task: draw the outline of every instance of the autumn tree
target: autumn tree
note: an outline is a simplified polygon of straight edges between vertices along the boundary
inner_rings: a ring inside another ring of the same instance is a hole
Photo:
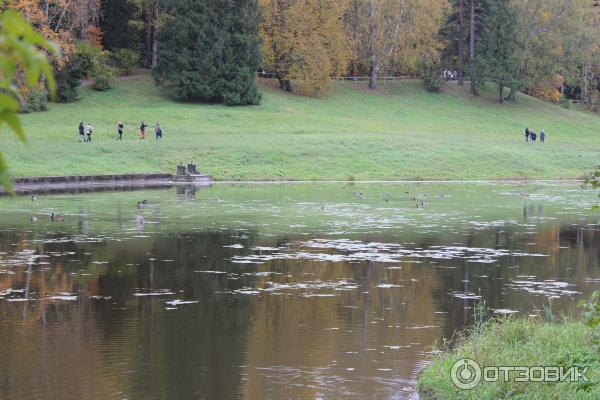
[[[361,63],[368,66],[369,78],[369,89],[377,89],[377,79],[381,73],[400,67],[411,69],[416,69],[419,60],[424,57],[431,58],[442,47],[438,36],[448,2],[439,0],[353,0],[352,10],[356,13],[357,26],[349,29],[358,30],[358,44],[360,48],[357,53]]]
[[[350,47],[342,21],[342,17],[347,3],[343,1],[313,0],[260,0],[261,20],[259,26],[259,34],[263,43],[263,66],[276,73],[282,89],[312,96],[319,96],[329,93],[332,76],[343,74],[346,70],[350,54]]]
[[[70,101],[74,99],[80,77],[77,73],[76,68],[71,62],[77,41],[86,40],[100,47],[101,37],[101,31],[99,27],[99,14],[100,0],[10,0],[0,5],[0,9],[12,9],[20,12],[33,27],[46,38],[58,45],[63,56],[63,58],[51,57],[50,60],[55,71],[57,83],[57,93],[56,100],[61,101]],[[27,85],[19,84],[25,101],[30,89]],[[24,82],[23,79],[17,79],[18,82]]]
[[[588,0],[512,0],[517,17],[516,31],[518,67],[516,72],[517,76],[511,88],[510,99],[514,101],[517,90],[529,87],[532,94],[537,94],[544,98],[556,99],[556,94],[549,93],[556,82],[560,82],[567,78],[572,82],[579,82],[581,77],[585,82],[587,67],[597,59],[598,28],[594,23],[594,7]],[[582,81],[583,87],[590,87]]]

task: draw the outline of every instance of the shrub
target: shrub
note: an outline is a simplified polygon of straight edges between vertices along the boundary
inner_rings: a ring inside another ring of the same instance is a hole
[[[30,90],[25,93],[20,112],[27,113],[45,111],[48,109],[48,91],[41,87],[37,87]]]
[[[77,46],[75,52],[72,57],[73,66],[81,73],[82,77],[90,77],[97,68],[101,58],[102,50],[86,42],[80,42]]]
[[[120,70],[123,74],[128,75],[130,74],[132,69],[138,65],[139,61],[139,54],[135,51],[128,49],[122,48],[118,49],[111,54],[112,61],[114,66]]]
[[[422,77],[422,82],[425,89],[430,92],[440,92],[444,85],[444,81],[440,73],[440,66],[436,63],[423,63],[420,68]]]
[[[103,66],[105,67],[98,70],[94,72],[94,82],[92,88],[97,91],[104,91],[110,89],[111,85],[111,81],[114,77],[114,73],[112,69],[107,66]]]
[[[73,59],[74,68],[79,72],[82,77],[88,77],[94,80],[92,87],[94,90],[103,91],[110,88],[110,82],[114,76],[114,73],[109,62],[111,58],[110,52],[101,50],[101,49],[87,42],[80,42],[77,46]]]
[[[600,291],[597,291],[592,294],[591,300],[587,303],[583,302],[580,303],[580,307],[583,308],[583,315],[585,323],[593,330],[594,340],[596,346],[600,351]]]
[[[78,88],[81,84],[82,74],[73,62],[69,62],[61,69],[57,69],[55,73],[56,83],[57,81],[56,102],[65,103],[76,101],[78,98]]]

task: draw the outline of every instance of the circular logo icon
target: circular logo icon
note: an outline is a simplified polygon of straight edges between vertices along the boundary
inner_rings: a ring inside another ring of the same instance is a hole
[[[482,372],[480,366],[474,360],[465,358],[457,361],[453,364],[451,371],[451,378],[452,382],[457,388],[465,390],[473,389],[480,383],[482,376]]]

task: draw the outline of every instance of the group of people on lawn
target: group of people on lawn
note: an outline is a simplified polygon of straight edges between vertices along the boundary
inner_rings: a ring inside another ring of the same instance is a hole
[[[535,142],[537,139],[537,135],[534,131],[529,129],[530,128],[526,128],[524,132],[525,138],[527,143],[528,142],[530,141]],[[543,129],[539,134],[540,142],[544,143],[546,134],[545,133]]]
[[[93,127],[89,123],[85,124],[82,122],[80,122],[79,127],[79,142],[91,142],[92,140]],[[122,141],[123,137],[124,123],[120,121],[117,124],[117,132],[118,134],[117,141]],[[155,130],[156,140],[162,139],[163,131],[158,121],[155,126]],[[148,126],[143,120],[140,126],[140,140],[145,140],[145,133]]]

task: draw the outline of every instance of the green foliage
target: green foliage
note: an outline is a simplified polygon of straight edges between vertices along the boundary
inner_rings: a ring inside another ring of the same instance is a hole
[[[78,89],[81,85],[81,80],[83,75],[74,62],[70,61],[62,68],[57,70],[55,74],[57,85],[56,98],[57,102],[64,103],[74,102],[78,99],[79,93]]]
[[[442,399],[471,399],[475,400],[484,399],[597,399],[600,394],[600,361],[594,348],[593,339],[587,326],[581,323],[566,321],[553,323],[524,319],[503,318],[502,320],[492,320],[484,323],[480,331],[459,338],[455,346],[434,359],[419,375],[418,384],[420,398],[425,400]],[[560,366],[567,368],[574,366],[590,366],[587,376],[591,381],[549,383],[545,382],[504,382],[502,378],[496,382],[483,382],[470,390],[461,390],[452,385],[450,372],[453,364],[464,357],[474,360],[481,366]]]
[[[564,108],[569,109],[571,106],[571,102],[569,99],[562,97],[561,98],[559,102],[560,106]]]
[[[200,2],[193,0],[172,0],[165,3],[165,12],[167,16],[158,38],[158,58],[157,65],[153,72],[156,81],[178,99],[189,101],[219,102],[229,105],[240,105],[259,104],[260,98],[255,82],[255,75],[260,59],[257,36],[258,16],[256,0],[211,0]]]
[[[111,88],[111,81],[114,77],[114,72],[110,67],[103,65],[103,68],[100,68],[94,72],[94,80],[92,88],[97,91],[105,91]]]
[[[100,62],[102,50],[97,47],[92,45],[88,42],[83,41],[78,43],[75,52],[72,57],[73,67],[85,78],[92,76],[97,69]]]
[[[504,102],[503,90],[505,86],[513,86],[517,75],[518,60],[517,55],[517,41],[515,29],[517,22],[517,14],[509,1],[487,1],[482,19],[481,28],[478,35],[478,45],[479,53],[477,57],[477,69],[478,75],[487,81],[491,81],[499,85],[499,101]]]
[[[108,51],[104,51],[93,45],[87,42],[79,42],[73,58],[74,67],[81,76],[88,77],[93,79],[93,83],[92,87],[96,90],[100,91],[109,90],[111,81],[114,77],[114,71],[110,65],[111,53]]]
[[[583,316],[587,325],[593,330],[594,334],[594,339],[596,346],[599,346],[600,351],[600,291],[595,291],[592,295],[589,302],[580,302],[580,306],[583,310]]]
[[[0,14],[0,128],[5,124],[14,131],[21,141],[25,141],[25,135],[16,112],[19,112],[18,93],[15,84],[17,71],[23,71],[27,85],[31,88],[37,85],[41,76],[45,77],[49,89],[53,94],[55,90],[55,82],[50,64],[44,52],[40,48],[56,55],[60,54],[58,49],[32,28],[24,19],[21,14],[8,9]],[[0,153],[0,182],[6,189],[11,190],[11,181],[5,160]]]
[[[591,173],[590,174],[585,181],[586,186],[590,185],[593,189],[599,189],[600,187],[600,165],[598,165],[596,171],[595,171]],[[600,210],[600,206],[597,205],[592,207],[593,210]],[[600,198],[600,193],[599,196]]]
[[[140,35],[141,27],[139,23],[139,14],[141,6],[141,2],[132,0],[104,0],[102,3],[102,16],[101,25],[103,33],[102,41],[103,47],[111,51],[115,51],[118,49],[125,49],[136,50],[139,46],[141,39]]]
[[[445,82],[442,77],[440,71],[441,69],[439,64],[435,63],[422,63],[420,70],[421,70],[421,78],[424,88],[428,91],[434,93],[440,92],[443,87]]]
[[[115,67],[119,69],[123,74],[128,75],[130,74],[132,69],[136,67],[139,63],[139,54],[132,50],[124,48],[114,50],[111,54],[111,58],[113,63]]]
[[[21,111],[26,113],[35,112],[46,111],[48,108],[48,96],[49,94],[47,90],[40,88],[33,88],[28,94],[25,106],[23,107]]]

